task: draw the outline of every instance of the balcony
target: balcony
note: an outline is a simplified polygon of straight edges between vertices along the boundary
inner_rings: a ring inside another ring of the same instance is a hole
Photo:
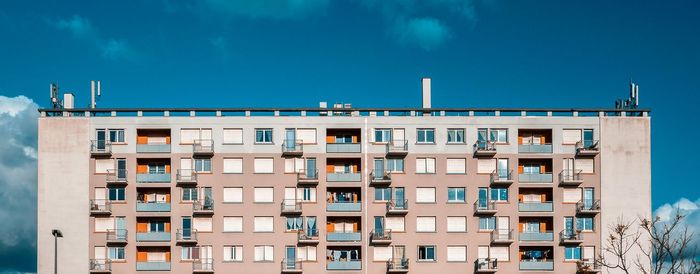
[[[136,235],[136,241],[139,242],[169,242],[171,237],[170,232],[137,232]]]
[[[170,262],[166,261],[141,261],[136,263],[136,270],[139,271],[170,271]]]
[[[513,231],[509,229],[496,229],[491,232],[491,243],[494,244],[509,244],[513,242],[514,241],[513,236]]]
[[[602,268],[600,263],[592,260],[582,260],[577,262],[577,273],[583,273],[587,274],[594,273],[600,273]]]
[[[520,261],[519,265],[519,269],[522,270],[546,271],[552,271],[554,268],[554,264],[553,260],[548,259],[546,260],[540,260],[524,261]]]
[[[170,144],[162,143],[153,143],[149,144],[137,144],[136,147],[136,152],[139,153],[170,153],[171,151],[171,146]]]
[[[395,259],[387,261],[387,273],[407,273],[409,269],[409,260],[406,258],[403,258],[399,259]]]
[[[582,234],[577,231],[565,230],[564,230],[559,233],[560,241],[561,244],[579,244],[583,243]]]
[[[497,212],[496,205],[495,201],[483,200],[476,200],[474,204],[474,214],[481,215],[491,215],[496,213]]]
[[[583,200],[585,201],[581,201],[577,202],[576,206],[576,210],[577,214],[585,215],[587,214],[594,215],[600,213],[600,200],[588,201]]]
[[[127,243],[128,230],[124,229],[108,229],[106,235],[106,243],[109,245],[123,245]]]
[[[213,215],[214,213],[214,200],[212,199],[206,199],[204,200],[200,200],[194,201],[192,205],[193,215]]]
[[[328,172],[326,181],[329,182],[361,182],[362,176],[361,177],[362,174],[358,172],[359,173],[329,173]]]
[[[521,173],[518,178],[519,182],[524,184],[531,183],[552,183],[553,181],[553,175],[550,173]]]
[[[112,185],[123,185],[127,184],[127,177],[128,173],[126,169],[108,169],[107,172],[105,179],[107,184]]]
[[[358,230],[357,232],[328,232],[327,235],[327,239],[325,239],[329,242],[360,242],[361,240],[361,234]]]
[[[171,210],[171,205],[170,203],[162,202],[149,202],[137,201],[136,210],[138,212],[170,212]]]
[[[329,212],[360,212],[361,210],[361,204],[358,200],[358,202],[339,202],[327,203],[327,208],[325,209]]]
[[[302,273],[302,261],[294,259],[286,259],[286,258],[282,260],[281,265],[281,272],[284,273]]]
[[[197,230],[195,229],[177,229],[176,234],[176,243],[179,244],[196,244],[197,242]]]
[[[326,269],[329,270],[361,270],[362,261],[360,260],[349,260],[347,261],[329,261],[328,260]]]
[[[298,215],[302,213],[302,203],[299,201],[291,199],[287,200],[283,200],[281,204],[281,213],[287,215]]]
[[[387,229],[377,231],[375,230],[371,231],[370,236],[370,240],[371,244],[378,245],[383,245],[390,244],[392,240],[391,234],[391,230]]]
[[[600,153],[599,152],[600,150],[599,145],[597,140],[584,140],[576,143],[575,148],[576,146],[576,155],[579,156],[595,156]]]
[[[482,259],[477,259],[475,262],[475,272],[478,273],[493,273],[497,272],[498,268],[497,259],[493,258],[480,258]]]
[[[210,139],[197,139],[199,140],[194,140],[193,149],[193,156],[207,157],[211,157],[214,153],[214,141]]]
[[[552,144],[522,144],[518,145],[518,152],[521,153],[544,153],[551,154],[553,151]]]
[[[553,203],[551,202],[520,202],[519,205],[519,211],[522,212],[553,212]]]
[[[494,156],[497,152],[495,142],[491,141],[487,141],[482,140],[478,141],[474,144],[474,155],[478,157],[490,157]]]
[[[387,202],[386,207],[388,216],[389,215],[404,215],[408,213],[408,200],[398,201],[392,200]]]
[[[492,186],[508,186],[512,184],[513,182],[512,170],[502,171],[498,171],[498,170],[491,173],[490,178],[490,182]]]
[[[153,174],[145,173],[140,173],[136,175],[137,183],[170,183],[171,179],[171,174],[169,173],[162,173],[158,174],[154,173]]]
[[[582,171],[580,170],[564,170],[559,173],[559,182],[560,186],[577,186],[583,183],[583,179],[581,175]]]
[[[303,155],[303,144],[302,140],[284,140],[282,146],[282,155],[285,156],[299,156]]]
[[[105,140],[91,140],[90,146],[90,150],[91,156],[96,157],[107,157],[111,156],[112,152],[112,144],[109,142]]]
[[[359,143],[328,143],[326,146],[326,152],[329,153],[360,153],[361,151],[361,144]]]
[[[383,185],[389,185],[391,182],[391,173],[385,170],[373,170],[370,174],[370,185],[376,186]]]
[[[90,273],[111,273],[111,261],[108,259],[90,259],[89,264],[89,269]]]
[[[90,211],[91,215],[110,215],[111,213],[111,204],[109,200],[105,199],[93,199],[95,200],[90,200]]]
[[[176,181],[178,185],[196,185],[197,183],[197,174],[195,170],[189,169],[178,169],[176,176]]]
[[[297,183],[301,185],[314,185],[318,184],[319,181],[318,174],[319,176],[318,169],[312,170],[307,170],[303,169],[305,170],[299,170],[299,172],[297,172]]]
[[[319,237],[318,230],[312,230],[310,231],[298,231],[298,244],[318,244],[319,242]]]
[[[386,145],[386,155],[389,156],[404,156],[408,154],[408,141],[406,140],[395,140],[388,142]]]
[[[550,242],[554,240],[553,232],[551,231],[542,231],[540,232],[521,232],[519,236],[519,241],[522,242]]]
[[[192,263],[192,267],[193,273],[214,273],[214,264],[213,259],[209,258],[210,259],[201,259],[197,260]]]

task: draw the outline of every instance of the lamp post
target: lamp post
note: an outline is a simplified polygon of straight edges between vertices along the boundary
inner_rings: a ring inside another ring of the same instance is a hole
[[[57,229],[53,229],[52,231],[52,235],[54,236],[55,247],[54,266],[54,274],[57,274],[57,258],[58,254],[57,245],[57,240],[58,238],[62,238],[63,236],[61,231]]]

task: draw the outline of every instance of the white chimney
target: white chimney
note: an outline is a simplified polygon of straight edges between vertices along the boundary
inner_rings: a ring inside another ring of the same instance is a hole
[[[63,108],[66,109],[73,109],[74,107],[74,95],[71,93],[65,93],[64,95],[63,104]]]
[[[427,109],[431,108],[431,78],[427,77],[423,77],[422,80],[422,108]]]

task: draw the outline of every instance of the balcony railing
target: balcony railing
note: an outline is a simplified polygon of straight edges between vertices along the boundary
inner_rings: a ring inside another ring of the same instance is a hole
[[[408,200],[389,200],[386,205],[387,213],[390,214],[407,214],[408,210]]]
[[[171,267],[170,262],[168,261],[137,261],[136,266],[136,270],[139,271],[169,271]]]
[[[477,156],[492,156],[496,154],[497,152],[495,142],[491,141],[479,140],[474,145],[474,154]]]
[[[361,151],[361,144],[359,143],[328,143],[326,147],[327,149],[327,153],[360,153]]]
[[[362,202],[359,201],[355,202],[339,202],[327,203],[327,211],[330,212],[360,212],[362,208],[361,207],[361,203]]]
[[[327,232],[327,236],[326,240],[330,242],[357,242],[361,241],[361,231],[357,231],[353,232]]]
[[[193,154],[196,155],[204,156],[211,155],[214,153],[214,141],[210,139],[197,139],[199,140],[194,140],[193,147]]]
[[[475,266],[476,272],[481,273],[492,273],[497,271],[498,269],[498,262],[496,258],[480,258],[475,261]]]
[[[303,144],[302,140],[284,140],[282,144],[282,154],[284,155],[295,156],[302,155],[303,153]]]
[[[390,259],[387,263],[387,272],[391,273],[402,272],[407,272],[409,269],[409,259],[405,258],[400,258],[402,259]]]
[[[513,181],[512,170],[497,170],[493,172],[492,172],[490,176],[490,181],[492,185],[509,185],[513,183]]]
[[[372,230],[370,234],[370,239],[371,243],[376,244],[387,244],[391,243],[392,238],[391,235],[391,230],[389,229],[386,229],[382,230]]]
[[[495,201],[485,200],[476,200],[474,204],[474,213],[477,214],[494,214],[497,212],[496,205]]]
[[[214,200],[212,199],[206,198],[208,199],[201,200],[197,200],[192,203],[192,206],[193,214],[206,215],[210,215],[214,213]]]
[[[193,273],[209,273],[214,272],[214,264],[213,259],[209,258],[205,259],[201,259],[193,261],[192,265]]]
[[[106,183],[111,184],[123,184],[127,183],[127,179],[128,171],[125,169],[108,169],[107,172],[105,179],[106,179]]]
[[[171,174],[169,173],[140,173],[136,175],[136,178],[138,183],[170,183],[171,179]]]
[[[90,259],[89,264],[89,269],[91,273],[107,273],[111,272],[111,260],[107,259]]]
[[[189,169],[178,169],[176,176],[176,182],[179,184],[196,184],[197,182],[197,174],[195,170]]]
[[[520,144],[518,147],[518,152],[521,153],[553,153],[552,144]]]
[[[371,184],[380,185],[387,184],[391,183],[391,174],[389,171],[385,170],[373,170],[370,174],[370,182]]]
[[[91,155],[96,156],[107,156],[111,155],[112,151],[112,143],[106,140],[91,140],[90,147],[90,151]]]
[[[554,235],[552,231],[538,231],[540,232],[534,231],[536,232],[521,232],[519,236],[519,241],[524,242],[532,241],[543,242],[549,242],[554,240]]]
[[[560,242],[563,244],[574,244],[581,243],[583,242],[582,235],[580,232],[573,230],[562,230],[559,234]]]
[[[136,235],[136,241],[141,242],[169,242],[171,238],[170,232],[137,232]]]
[[[176,241],[179,243],[196,243],[197,241],[197,230],[195,229],[177,229],[176,234]]]
[[[520,202],[519,205],[519,211],[522,212],[553,212],[553,203],[548,201],[549,202]]]
[[[136,147],[136,152],[139,153],[170,153],[171,151],[171,145],[166,143],[151,143],[149,144],[137,144]]]
[[[91,214],[97,215],[100,214],[111,214],[111,204],[110,200],[104,199],[92,199],[94,200],[90,200],[90,210]]]
[[[526,260],[520,261],[519,265],[519,269],[522,270],[529,270],[550,271],[554,269],[554,264],[553,260],[549,259],[541,259],[537,260]]]
[[[597,273],[601,272],[602,267],[601,263],[593,260],[581,260],[577,262],[577,272],[580,273]]]
[[[300,184],[318,184],[319,178],[319,174],[318,169],[310,170],[304,169],[297,171],[297,183]]]
[[[127,229],[108,229],[106,233],[106,242],[109,244],[125,244],[127,241],[128,232]]]
[[[578,141],[575,146],[577,155],[582,156],[593,156],[598,154],[600,150],[599,145],[597,140],[581,140],[583,141]]]
[[[139,212],[170,212],[171,210],[171,204],[167,202],[153,202],[137,201],[136,207],[136,211]]]
[[[386,144],[386,154],[388,155],[395,156],[406,155],[408,152],[408,141],[406,140],[392,140]]]
[[[600,213],[601,206],[600,204],[600,200],[583,200],[576,203],[576,210],[577,214],[595,214]]]
[[[580,185],[583,181],[583,179],[581,175],[582,171],[583,170],[562,170],[559,174],[559,179],[560,185],[567,186],[575,186]]]
[[[286,258],[282,260],[281,265],[281,272],[284,273],[298,273],[302,272],[302,262],[301,260],[293,259],[288,259]]]
[[[312,229],[314,230],[304,230],[298,231],[298,242],[304,244],[315,244],[319,242],[319,234],[317,229]]]
[[[281,212],[284,214],[301,214],[302,212],[302,205],[301,201],[294,199],[286,199],[281,202]]]
[[[547,172],[549,173],[523,173],[519,174],[519,183],[552,183],[553,181],[553,177],[552,173]]]
[[[494,229],[491,233],[491,242],[494,243],[509,243],[513,242],[513,230],[511,229]]]
[[[362,174],[358,172],[359,173],[328,173],[327,176],[327,182],[360,182],[362,178]]]
[[[355,259],[357,260],[337,261],[329,261],[328,260],[326,269],[329,270],[361,270],[362,261]]]

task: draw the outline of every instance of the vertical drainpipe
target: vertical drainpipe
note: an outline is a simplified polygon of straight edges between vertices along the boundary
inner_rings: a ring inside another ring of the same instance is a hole
[[[368,161],[368,118],[364,116],[364,133],[362,137],[363,149],[362,147],[364,161],[362,174],[363,173],[363,216],[364,220],[362,229],[363,233],[362,238],[366,239],[366,244],[361,245],[363,248],[362,257],[364,273],[368,274],[368,248],[370,241],[368,231],[369,233],[369,227],[367,226],[368,220],[368,198],[369,176],[367,165]]]

